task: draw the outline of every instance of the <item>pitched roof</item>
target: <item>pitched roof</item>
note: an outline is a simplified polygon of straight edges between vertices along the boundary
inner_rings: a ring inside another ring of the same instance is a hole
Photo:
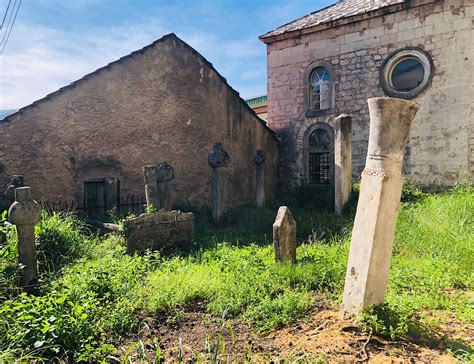
[[[341,19],[348,18],[395,5],[405,3],[405,0],[340,0],[337,3],[304,16],[296,20],[279,27],[259,37],[264,43],[266,39],[283,34],[310,28],[320,25],[326,24]]]
[[[20,114],[25,110],[44,102],[74,87],[78,84],[84,82],[92,76],[96,75],[111,67],[146,51],[161,43],[171,39],[181,44],[199,58],[205,64],[211,69],[239,100],[241,104],[258,117],[258,116],[255,112],[232,86],[227,82],[226,78],[221,75],[207,59],[192,47],[181,39],[174,33],[169,33],[148,45],[138,50],[132,52],[106,65],[59,89],[37,100],[32,103],[21,108],[7,115],[0,116],[0,123],[11,120],[16,116]],[[269,130],[274,138],[277,138],[275,133],[264,121],[259,118],[259,120],[267,130]]]

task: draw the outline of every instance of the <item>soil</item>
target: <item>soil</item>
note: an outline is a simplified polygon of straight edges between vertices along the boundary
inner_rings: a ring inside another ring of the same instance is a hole
[[[118,359],[127,359],[131,362],[159,362],[172,363],[180,361],[184,363],[205,362],[243,362],[262,363],[266,362],[357,363],[414,363],[418,362],[429,363],[456,363],[455,358],[443,353],[445,345],[434,348],[404,340],[391,341],[373,334],[361,331],[353,321],[342,320],[337,309],[328,307],[315,309],[306,320],[262,334],[253,326],[241,319],[222,320],[206,313],[205,304],[196,304],[181,311],[177,311],[172,315],[166,314],[152,321],[144,322],[138,334],[119,339]],[[162,358],[158,359],[157,351],[161,353]]]

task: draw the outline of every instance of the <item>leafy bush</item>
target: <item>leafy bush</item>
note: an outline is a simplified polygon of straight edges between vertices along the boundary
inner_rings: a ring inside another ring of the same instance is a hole
[[[18,263],[17,234],[15,226],[9,223],[6,219],[7,215],[7,211],[4,211],[0,217],[0,288],[3,287],[3,290],[0,289],[0,302],[10,296],[10,294],[15,293],[13,290],[19,278],[20,267]]]
[[[76,299],[72,297],[70,291],[64,290],[60,292],[54,291],[46,295],[38,297],[24,293],[12,300],[4,302],[0,312],[0,351],[14,352],[17,357],[34,356],[63,359],[67,358],[72,361],[88,360],[103,356],[104,352],[110,351],[112,347],[99,343],[100,333],[94,323],[94,318],[97,318],[97,302],[94,296],[90,295]]]
[[[55,272],[64,266],[73,262],[79,258],[87,255],[91,248],[91,245],[95,243],[94,239],[84,223],[72,213],[59,213],[55,212],[51,214],[44,213],[40,222],[36,227],[35,231],[37,242],[37,253],[39,268],[40,272]]]

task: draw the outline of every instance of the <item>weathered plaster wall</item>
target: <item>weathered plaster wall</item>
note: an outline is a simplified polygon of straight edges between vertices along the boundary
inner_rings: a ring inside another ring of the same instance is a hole
[[[303,176],[303,136],[306,129],[316,122],[332,120],[332,116],[347,113],[353,117],[353,175],[358,178],[365,163],[368,140],[369,122],[367,98],[385,96],[379,82],[379,71],[384,60],[394,51],[409,46],[419,47],[430,53],[434,63],[434,75],[431,85],[415,99],[422,105],[411,128],[405,172],[408,180],[415,184],[433,187],[453,184],[457,181],[473,181],[474,175],[474,76],[474,0],[447,0],[416,7],[417,0],[412,0],[413,8],[332,28],[328,27],[317,32],[274,42],[268,45],[268,124],[281,135],[283,142],[281,148],[283,183],[291,184]],[[305,69],[313,62],[321,59],[330,62],[335,69],[335,114],[331,116],[310,118],[305,117],[303,90]]]
[[[35,196],[51,200],[71,197],[83,199],[83,182],[86,178],[111,176],[120,178],[122,193],[145,194],[141,166],[167,161],[173,165],[176,178],[172,181],[173,201],[180,205],[210,205],[210,185],[211,169],[207,163],[207,156],[215,142],[221,142],[230,156],[229,177],[230,205],[253,204],[256,198],[254,157],[257,149],[263,149],[267,155],[265,174],[266,195],[270,198],[276,194],[278,179],[278,143],[271,132],[202,57],[174,35],[170,35],[146,49],[104,68],[56,94],[27,108],[8,119],[0,122],[0,160],[5,166],[5,171],[0,174],[0,186],[7,184],[12,174],[23,174],[27,185],[32,187]]]

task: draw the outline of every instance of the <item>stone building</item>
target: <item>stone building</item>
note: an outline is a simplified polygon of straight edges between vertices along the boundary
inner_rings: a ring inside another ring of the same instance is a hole
[[[334,176],[331,160],[334,118],[342,113],[352,116],[353,177],[358,178],[365,163],[369,131],[368,98],[389,96],[416,100],[421,106],[412,126],[406,150],[404,172],[408,182],[432,188],[452,185],[458,182],[473,181],[474,171],[474,76],[474,2],[470,0],[342,0],[333,5],[286,24],[260,37],[267,44],[268,78],[268,124],[281,138],[281,156],[283,185],[292,186],[302,182],[318,185],[330,185]]]
[[[267,104],[267,95],[260,95],[245,100],[247,103],[255,112],[261,119],[267,121],[268,117]]]
[[[195,206],[210,205],[211,194],[210,185],[212,171],[207,162],[208,154],[215,143],[221,143],[230,156],[228,171],[228,205],[254,204],[256,199],[256,167],[254,161],[256,150],[263,150],[266,155],[264,181],[266,198],[275,197],[278,180],[278,143],[274,134],[228,84],[224,78],[197,52],[173,34],[169,34],[149,45],[95,71],[22,109],[0,121],[0,186],[8,185],[13,174],[22,174],[37,198],[52,200],[72,198],[83,200],[86,185],[94,190],[89,193],[102,193],[105,185],[119,179],[121,194],[144,194],[142,166],[167,161],[174,167],[175,178],[170,182],[175,206]]]

